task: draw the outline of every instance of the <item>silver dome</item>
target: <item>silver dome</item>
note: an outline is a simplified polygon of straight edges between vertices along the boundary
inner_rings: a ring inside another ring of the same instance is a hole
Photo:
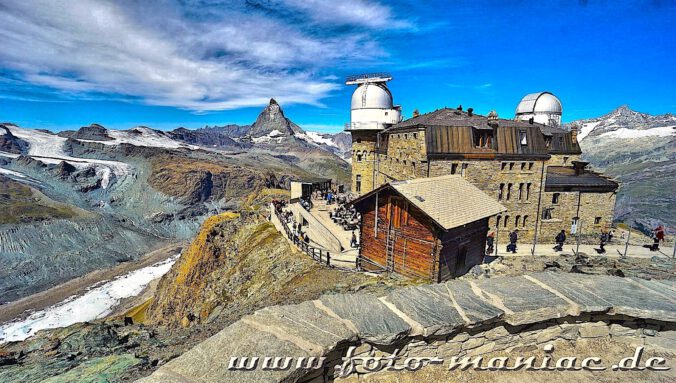
[[[559,99],[550,92],[540,92],[538,93],[534,93],[524,96],[516,109],[516,115],[536,113],[558,114],[562,114],[562,105]]]
[[[388,88],[383,84],[366,83],[358,86],[353,93],[351,101],[351,109],[389,109],[393,108],[393,101],[392,96]]]

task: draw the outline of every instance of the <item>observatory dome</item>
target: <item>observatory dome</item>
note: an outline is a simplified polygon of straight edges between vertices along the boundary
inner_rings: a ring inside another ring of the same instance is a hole
[[[550,114],[562,114],[562,105],[559,99],[550,92],[540,92],[538,93],[534,93],[524,96],[518,105],[516,111],[516,115],[539,113]]]
[[[365,83],[358,86],[353,93],[351,101],[351,109],[389,109],[393,108],[393,98],[388,88],[384,84],[374,83]]]

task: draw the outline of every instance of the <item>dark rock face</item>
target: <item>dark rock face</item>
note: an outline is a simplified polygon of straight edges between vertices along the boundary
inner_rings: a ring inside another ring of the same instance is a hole
[[[60,135],[71,138],[85,140],[99,141],[103,141],[114,140],[108,134],[107,129],[102,126],[95,123],[88,126],[82,127],[76,132],[71,133],[69,132]]]
[[[259,115],[256,121],[252,126],[249,132],[250,136],[255,138],[269,135],[277,130],[279,135],[293,135],[296,133],[304,133],[304,131],[297,125],[284,116],[284,114],[279,104],[273,99],[271,99],[269,104]]]
[[[167,133],[172,139],[178,140],[189,144],[209,147],[228,148],[240,148],[241,146],[224,131],[216,128],[204,128],[195,130],[191,130],[183,128],[179,128]]]
[[[0,151],[8,152],[15,154],[23,154],[27,153],[29,145],[25,142],[12,134],[11,132],[4,124],[0,124]]]
[[[71,164],[65,161],[61,161],[53,170],[54,174],[61,179],[66,179],[70,177],[76,170],[76,168]]]

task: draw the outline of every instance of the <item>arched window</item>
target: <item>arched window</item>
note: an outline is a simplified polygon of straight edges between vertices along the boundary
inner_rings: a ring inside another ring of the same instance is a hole
[[[361,162],[363,159],[362,153],[361,152],[357,152],[356,158],[357,156],[357,162]]]
[[[502,200],[503,198],[504,192],[504,188],[505,184],[503,183],[501,183],[499,188],[498,199],[498,200]]]
[[[524,228],[527,225],[528,215],[524,215],[522,224]]]
[[[552,204],[558,204],[559,202],[560,197],[560,193],[554,193],[552,196]]]
[[[510,200],[512,187],[512,183],[509,183],[507,187],[507,192],[506,199],[509,200]]]
[[[518,227],[521,219],[521,217],[522,216],[518,215],[515,217],[515,221],[514,226],[517,227]]]
[[[504,217],[504,228],[507,228],[508,224],[509,217],[508,215]]]
[[[501,218],[501,216],[497,216],[496,219],[496,228],[500,226],[502,216]]]

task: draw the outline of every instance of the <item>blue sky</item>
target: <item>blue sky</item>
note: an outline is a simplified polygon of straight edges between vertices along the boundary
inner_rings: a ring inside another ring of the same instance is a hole
[[[517,103],[524,94],[549,89],[563,101],[565,121],[602,115],[623,104],[649,114],[676,113],[676,28],[676,2],[672,1],[429,1],[373,1],[265,0],[233,1],[203,0],[122,1],[84,0],[71,1],[3,0],[0,4],[0,119],[24,126],[56,130],[73,129],[95,122],[114,129],[143,125],[164,129],[252,122],[271,96],[277,99],[289,117],[308,130],[337,131],[349,120],[349,100],[352,89],[341,82],[349,74],[389,70],[395,78],[390,84],[396,103],[402,105],[406,117],[416,108],[423,112],[462,104],[484,115],[494,108],[501,117],[512,117]]]

